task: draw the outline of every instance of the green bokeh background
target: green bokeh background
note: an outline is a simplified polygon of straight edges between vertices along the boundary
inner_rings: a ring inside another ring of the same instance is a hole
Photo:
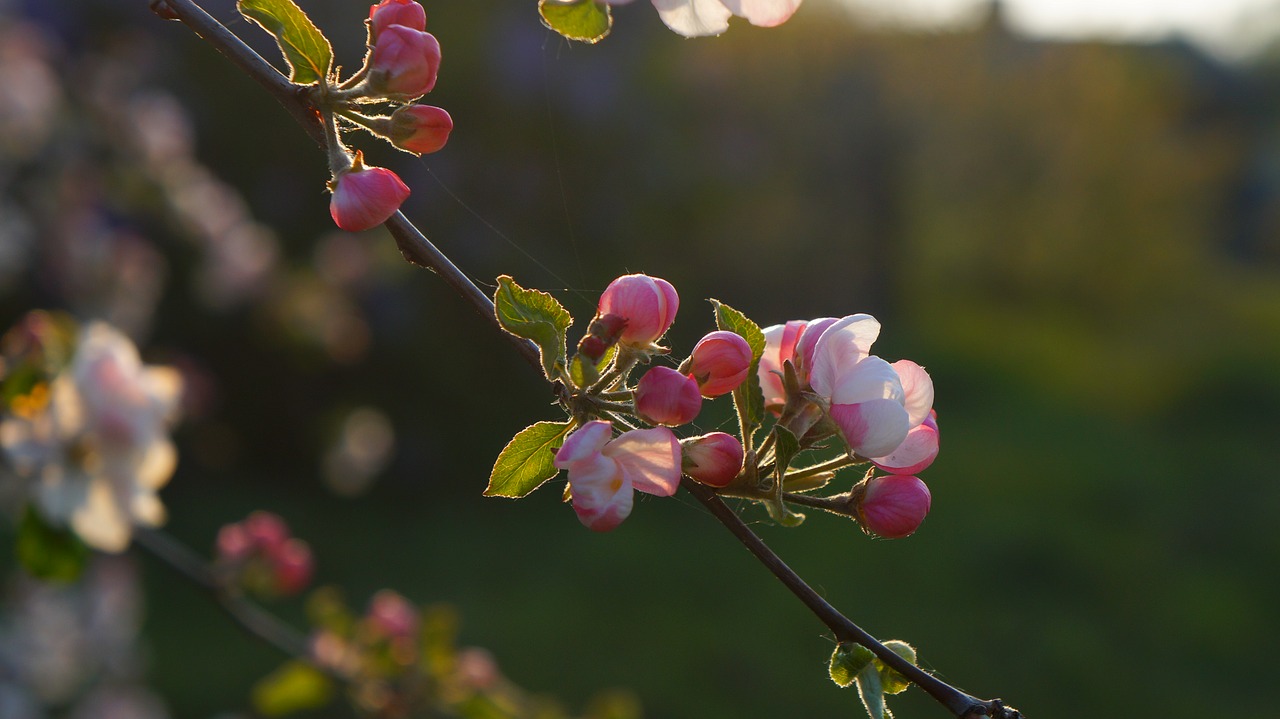
[[[736,25],[721,39],[684,40],[666,31],[645,2],[615,9],[615,33],[597,46],[569,45],[539,25],[533,1],[428,2],[429,26],[445,48],[439,84],[428,100],[449,110],[457,125],[446,150],[418,161],[364,142],[370,161],[395,168],[415,190],[404,210],[446,253],[487,288],[498,273],[557,294],[583,326],[608,280],[634,270],[668,278],[683,302],[669,339],[678,356],[712,326],[709,296],[736,306],[761,324],[867,310],[885,324],[877,354],[924,363],[936,382],[943,452],[927,472],[934,512],[911,539],[870,541],[850,522],[816,513],[798,530],[773,527],[756,507],[742,510],[762,536],[827,598],[875,635],[913,642],[925,666],[973,694],[1004,697],[1033,717],[1097,716],[1270,716],[1280,600],[1277,465],[1280,449],[1280,150],[1275,66],[1268,57],[1228,66],[1178,41],[1139,45],[1029,40],[1009,33],[996,15],[964,31],[906,36],[860,29],[835,4],[811,0],[781,29]],[[599,688],[629,687],[651,717],[857,717],[858,698],[825,678],[831,643],[818,624],[692,498],[643,499],[619,531],[599,536],[579,527],[554,484],[521,503],[480,497],[495,455],[516,430],[555,415],[546,386],[432,274],[399,264],[389,236],[373,231],[381,279],[357,297],[372,341],[356,362],[336,363],[261,310],[209,313],[187,299],[179,258],[149,343],[197,355],[218,383],[213,411],[179,430],[182,467],[163,494],[177,538],[207,548],[219,526],[260,507],[280,513],[318,553],[318,581],[340,583],[357,605],[380,587],[459,607],[465,643],[489,647],[512,680],[578,707]],[[316,237],[329,232],[324,158],[269,98],[187,30],[117,0],[30,9],[80,48],[116,48],[125,38],[152,53],[153,80],[175,92],[194,115],[201,161],[245,194],[253,213],[279,232],[293,273],[309,273]],[[159,566],[146,563],[152,679],[179,718],[243,709],[249,686],[280,658],[234,631],[202,594]],[[319,481],[319,459],[341,408],[379,406],[397,430],[396,460],[363,498],[337,498]],[[364,3],[303,1],[350,67],[361,55]],[[271,60],[269,39],[219,1],[209,8]],[[946,712],[914,689],[891,704],[900,717],[942,717]],[[39,293],[6,298],[5,318],[17,317]],[[699,419],[707,431],[730,421],[722,406]]]

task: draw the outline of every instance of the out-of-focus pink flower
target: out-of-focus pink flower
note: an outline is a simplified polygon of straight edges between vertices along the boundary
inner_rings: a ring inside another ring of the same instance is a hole
[[[220,528],[216,540],[216,555],[219,561],[233,563],[241,562],[247,559],[254,551],[254,545],[243,523],[231,523]]]
[[[753,357],[751,347],[744,338],[734,332],[717,330],[703,337],[695,346],[690,356],[688,372],[697,382],[702,395],[709,398],[717,397],[732,391],[740,385],[748,374]]]
[[[671,431],[663,427],[629,431],[612,440],[612,423],[597,420],[587,423],[568,436],[554,458],[555,466],[568,471],[573,507],[583,525],[595,531],[608,531],[619,525],[629,514],[632,508],[634,490],[661,496],[671,496],[678,490],[681,473],[681,455],[679,442]]]
[[[292,536],[286,524],[278,515],[264,511],[254,511],[243,521],[226,525],[220,529],[216,541],[217,559],[220,564],[232,570],[236,578],[256,590],[278,595],[293,595],[305,588],[310,582],[314,569],[314,559],[309,544]]]
[[[50,383],[47,405],[23,415],[7,417],[0,424],[0,443],[18,475],[32,480],[31,491],[44,516],[57,525],[68,526],[90,546],[108,552],[121,552],[129,543],[134,523],[153,527],[164,522],[165,512],[156,492],[168,482],[176,466],[176,451],[166,432],[178,405],[181,380],[176,370],[143,365],[132,342],[115,328],[96,321],[81,330],[72,364]]]
[[[636,387],[634,400],[636,412],[648,422],[670,426],[678,426],[693,421],[700,412],[702,400],[697,381],[673,369],[656,365],[642,376]]]
[[[734,480],[742,468],[744,451],[740,441],[732,435],[721,432],[715,432],[705,435],[681,440],[684,473],[704,484],[715,487],[725,487]]]
[[[871,479],[865,486],[865,491],[856,509],[858,519],[867,531],[886,538],[903,538],[915,532],[929,512],[932,497],[925,483],[915,476],[888,475]]]
[[[632,274],[617,278],[606,288],[599,301],[597,317],[615,315],[623,318],[626,324],[619,338],[622,343],[636,347],[648,347],[662,337],[674,321],[679,305],[678,294],[672,285],[665,280],[641,274]]]
[[[673,31],[686,37],[718,35],[727,30],[729,18],[736,15],[745,18],[753,25],[767,27],[780,25],[794,13],[802,0],[651,0],[663,22]],[[632,0],[605,0],[606,4],[618,5],[630,3]]]
[[[417,609],[401,595],[391,590],[384,589],[376,593],[370,603],[367,615],[367,622],[384,636],[392,638],[410,638],[417,634],[419,626],[419,614]]]
[[[426,18],[423,6],[413,0],[383,0],[377,4],[370,7],[369,19],[373,38],[375,42],[381,32],[390,25],[398,25],[420,31],[425,31]]]
[[[390,140],[399,148],[419,154],[428,154],[440,150],[446,143],[453,126],[453,122],[449,114],[441,108],[427,105],[412,105],[400,107],[390,115]]]
[[[278,593],[287,596],[297,594],[309,584],[314,570],[314,560],[309,545],[303,541],[295,538],[290,538],[268,557],[274,571],[275,588]]]
[[[431,91],[435,85],[441,58],[440,46],[436,38],[429,33],[409,27],[392,24],[382,29],[379,33],[369,59],[370,67],[367,81],[369,88],[374,94],[397,100],[410,100],[421,96]]]
[[[273,552],[279,549],[290,537],[290,532],[284,520],[274,513],[259,510],[251,513],[242,523],[243,528],[246,535],[255,550],[263,552]]]
[[[394,172],[384,168],[358,166],[360,167],[340,173],[334,181],[330,208],[332,218],[340,229],[354,232],[366,230],[381,224],[394,214],[411,192]]]

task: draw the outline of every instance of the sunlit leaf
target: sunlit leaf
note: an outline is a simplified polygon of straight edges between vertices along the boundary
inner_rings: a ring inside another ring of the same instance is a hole
[[[528,495],[560,471],[554,464],[554,452],[561,444],[572,425],[568,422],[539,422],[519,432],[500,453],[495,463],[485,495],[513,498],[520,498]]]
[[[753,358],[746,380],[733,393],[733,398],[740,416],[745,419],[747,426],[743,427],[744,436],[755,431],[764,420],[764,400],[758,377],[759,362],[765,348],[766,340],[760,328],[743,314],[737,310],[714,299],[711,300],[718,329],[734,332],[746,340],[752,351]]]
[[[858,675],[874,658],[874,654],[868,648],[853,642],[842,642],[835,648],[829,662],[829,676],[835,683],[843,688],[847,688],[855,682]]]
[[[333,699],[334,689],[331,679],[310,665],[300,661],[291,661],[258,682],[252,690],[252,703],[256,712],[264,716],[273,717],[319,708],[327,705]]]
[[[611,11],[609,5],[593,0],[539,0],[539,12],[545,25],[566,38],[593,44],[600,41],[609,34],[612,24]]]
[[[594,383],[616,355],[618,350],[617,344],[609,348],[597,363],[592,365],[589,361],[585,363],[580,353],[576,354],[570,362],[569,369],[570,378],[576,387],[587,387]]]
[[[238,0],[237,7],[241,14],[261,26],[275,38],[290,69],[290,81],[304,86],[327,78],[332,65],[333,53],[330,43],[305,13],[291,0]]]
[[[882,686],[874,664],[869,664],[858,674],[855,680],[863,703],[871,719],[892,719],[893,715],[886,705]]]
[[[912,684],[907,678],[878,659],[874,661],[878,671],[883,692],[890,695],[898,694],[906,690]],[[917,664],[917,654],[915,648],[905,642],[898,640],[889,640],[884,642],[885,646],[890,649],[913,665]]]
[[[69,529],[55,527],[47,523],[32,506],[28,506],[19,522],[15,548],[18,560],[29,574],[43,580],[61,582],[72,582],[79,578],[87,563],[90,553],[85,544]]]
[[[495,312],[499,324],[509,333],[532,341],[539,347],[542,366],[548,379],[556,380],[565,368],[567,351],[565,333],[573,321],[571,316],[558,301],[546,293],[521,287],[509,276],[504,275],[496,278],[499,285],[494,298]]]

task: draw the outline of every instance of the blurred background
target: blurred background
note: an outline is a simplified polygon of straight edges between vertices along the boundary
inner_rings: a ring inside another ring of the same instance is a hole
[[[1273,641],[1279,636],[1280,494],[1280,53],[1272,50],[1280,3],[1167,3],[1173,20],[1050,22],[1025,3],[960,4],[808,1],[785,27],[764,30],[738,22],[718,40],[683,40],[666,30],[646,2],[615,9],[614,34],[597,46],[570,45],[540,25],[533,0],[427,3],[428,25],[445,49],[439,84],[426,100],[450,111],[457,126],[445,150],[418,160],[362,140],[370,161],[396,169],[414,190],[405,213],[484,288],[502,273],[557,295],[584,326],[604,285],[626,271],[664,276],[680,290],[683,308],[669,338],[678,356],[712,326],[711,296],[761,323],[868,311],[884,322],[877,354],[924,363],[935,379],[943,452],[924,476],[934,494],[933,515],[911,539],[867,540],[851,522],[814,512],[800,529],[775,528],[756,507],[744,510],[762,536],[830,600],[876,636],[915,643],[924,666],[978,696],[1002,696],[1035,718],[1090,712],[1111,716],[1275,715]],[[382,587],[458,608],[463,642],[488,647],[511,680],[579,707],[600,688],[627,687],[652,718],[859,716],[858,697],[825,677],[831,643],[818,624],[691,498],[639,501],[631,520],[607,536],[587,532],[560,501],[558,483],[520,503],[480,497],[497,451],[524,425],[556,417],[545,385],[433,275],[404,263],[382,230],[351,236],[331,227],[323,156],[269,97],[180,24],[159,21],[141,0],[0,0],[0,326],[39,306],[112,321],[136,338],[148,361],[178,365],[188,381],[178,472],[162,494],[174,537],[209,552],[218,527],[261,507],[278,513],[316,550],[318,582],[340,584],[356,606]],[[281,658],[234,630],[201,592],[149,559],[101,564],[82,586],[54,593],[19,579],[5,530],[0,562],[9,578],[0,623],[0,698],[37,716],[248,717],[248,688]],[[359,66],[367,3],[303,0],[347,67]],[[208,9],[274,62],[272,41],[219,0]],[[946,715],[916,688],[891,702],[902,718]],[[698,422],[707,431],[730,422],[728,407],[713,407]],[[100,704],[87,703],[102,677],[124,678]],[[299,601],[275,608],[302,628]]]

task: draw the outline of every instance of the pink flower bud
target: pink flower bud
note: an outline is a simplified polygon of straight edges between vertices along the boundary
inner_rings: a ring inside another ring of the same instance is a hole
[[[425,13],[423,6],[413,0],[383,0],[376,5],[371,6],[369,15],[372,37],[375,41],[380,33],[387,27],[391,25],[398,25],[424,32],[426,20]]]
[[[739,440],[734,436],[721,432],[715,432],[703,436],[686,439],[681,441],[683,457],[682,468],[684,473],[702,483],[715,487],[724,487],[731,483],[742,469],[744,450]]]
[[[399,148],[419,154],[426,154],[436,152],[444,146],[453,127],[453,121],[446,111],[438,107],[423,105],[403,106],[393,112],[390,118],[390,140]]]
[[[418,632],[419,616],[417,609],[401,595],[391,590],[380,590],[371,600],[367,616],[370,625],[385,636],[394,638],[411,637]]]
[[[398,99],[411,99],[426,94],[434,87],[441,58],[440,44],[432,34],[400,25],[389,25],[380,32],[371,54],[368,81],[370,89],[377,95]]]
[[[290,538],[268,557],[274,576],[275,590],[282,595],[292,595],[298,593],[309,584],[314,569],[312,552],[306,543],[298,539]]]
[[[354,232],[369,229],[382,223],[395,213],[410,193],[409,189],[393,171],[376,167],[362,167],[340,173],[334,182],[330,209],[332,218],[340,229]]]
[[[629,345],[645,347],[657,341],[669,328],[673,322],[679,305],[679,298],[673,286],[668,281],[639,274],[618,277],[606,288],[599,301],[597,316],[612,314],[620,316],[626,323],[619,341]]]
[[[727,331],[713,331],[701,339],[695,346],[691,354],[688,372],[697,382],[703,396],[711,398],[720,396],[736,389],[746,378],[753,358],[752,350],[746,340],[736,333]]]
[[[238,563],[247,559],[254,550],[254,544],[242,523],[234,523],[225,525],[219,530],[216,541],[216,553],[218,562]]]
[[[930,509],[931,497],[927,486],[916,476],[889,475],[875,478],[866,483],[864,492],[856,508],[858,519],[866,531],[887,538],[903,538],[915,533]]]
[[[683,425],[695,419],[700,411],[702,399],[696,381],[671,368],[658,366],[650,369],[639,381],[635,391],[635,409],[638,414],[651,423],[672,426]]]
[[[278,515],[264,511],[254,511],[242,523],[246,535],[252,546],[253,550],[266,553],[272,553],[276,551],[288,540],[290,533],[286,524]]]

